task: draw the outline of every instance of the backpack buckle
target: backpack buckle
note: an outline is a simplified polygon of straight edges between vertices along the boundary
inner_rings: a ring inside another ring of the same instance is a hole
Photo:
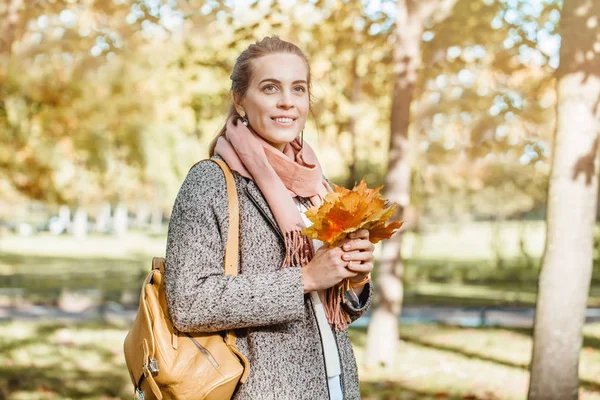
[[[146,375],[146,377],[148,373],[154,376],[158,375],[159,369],[156,359],[149,357],[148,359],[149,361],[144,362],[143,367],[144,375]]]

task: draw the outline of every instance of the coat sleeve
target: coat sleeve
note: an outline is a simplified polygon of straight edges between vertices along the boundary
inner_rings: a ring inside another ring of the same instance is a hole
[[[350,296],[349,294],[345,293],[342,302],[342,306],[349,315],[351,319],[351,322],[353,322],[365,314],[370,307],[372,302],[373,292],[373,287],[371,281],[365,285],[365,286],[359,298],[360,303],[356,304]]]
[[[211,332],[255,326],[262,326],[290,322],[304,317],[304,298],[302,277],[300,267],[291,267],[262,274],[241,274],[236,277],[224,274],[224,256],[228,225],[228,206],[225,179],[219,166],[210,161],[200,163],[189,172],[176,199],[169,225],[166,254],[165,285],[168,308],[175,327],[182,332]]]

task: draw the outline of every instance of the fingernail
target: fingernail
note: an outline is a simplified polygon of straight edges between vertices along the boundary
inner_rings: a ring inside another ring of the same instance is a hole
[[[345,244],[343,247],[344,250],[346,250],[350,249],[350,245],[349,244]]]

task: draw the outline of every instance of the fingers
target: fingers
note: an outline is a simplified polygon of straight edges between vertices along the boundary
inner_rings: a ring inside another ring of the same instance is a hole
[[[331,249],[331,250],[327,252],[327,257],[329,258],[328,262],[337,266],[342,266],[346,267],[347,261],[343,260],[342,256],[343,256],[344,252],[341,248],[337,247],[336,247]]]
[[[354,250],[367,251],[373,252],[375,247],[374,246],[369,240],[365,239],[355,239],[343,244],[342,249],[347,252]]]
[[[369,236],[369,231],[365,229],[362,229],[348,234],[338,245],[338,247],[343,247],[344,244],[358,240],[367,240],[368,242]]]
[[[343,268],[343,270],[341,273],[342,280],[348,278],[353,278],[357,276],[358,274],[358,273],[353,271],[346,268]]]
[[[367,273],[372,272],[373,268],[373,263],[371,262],[361,263],[356,261],[354,262],[349,262],[347,268],[348,270],[353,272],[366,274]]]
[[[346,252],[342,255],[342,259],[346,261],[355,261],[364,262],[373,261],[374,257],[373,253],[370,251],[353,251],[351,252]]]

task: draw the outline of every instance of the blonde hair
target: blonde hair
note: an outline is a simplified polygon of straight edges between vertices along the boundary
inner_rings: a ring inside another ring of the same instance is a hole
[[[232,82],[231,89],[232,99],[226,120],[227,121],[234,116],[240,117],[235,108],[234,99],[240,99],[244,97],[248,89],[253,71],[253,61],[261,57],[272,54],[283,53],[295,54],[301,58],[306,64],[308,72],[307,78],[309,94],[310,96],[311,78],[310,65],[307,57],[295,44],[282,40],[277,36],[271,36],[262,39],[251,45],[238,56],[230,78]],[[217,140],[222,136],[224,136],[226,131],[226,121],[225,123],[218,134],[212,141],[209,147],[209,157],[213,156]]]

